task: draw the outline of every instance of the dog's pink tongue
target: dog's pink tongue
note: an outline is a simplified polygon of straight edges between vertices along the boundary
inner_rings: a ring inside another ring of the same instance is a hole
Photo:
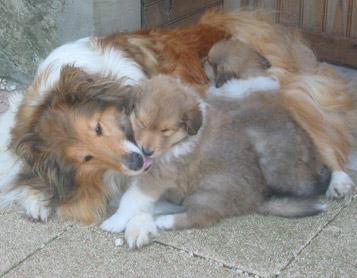
[[[149,157],[144,157],[144,167],[143,165],[144,170],[148,170],[152,165],[153,163],[153,159]]]

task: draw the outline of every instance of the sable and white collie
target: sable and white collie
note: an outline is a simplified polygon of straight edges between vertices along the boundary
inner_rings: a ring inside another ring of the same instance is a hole
[[[171,29],[152,29],[123,34],[117,34],[95,39],[86,38],[62,46],[54,50],[39,67],[35,78],[18,109],[11,137],[3,139],[3,147],[10,142],[9,150],[1,154],[1,161],[6,161],[8,165],[15,165],[10,172],[0,173],[1,204],[6,205],[16,201],[32,218],[46,221],[50,213],[56,210],[60,215],[88,223],[99,221],[107,214],[109,201],[120,192],[120,179],[134,169],[130,165],[137,163],[143,167],[150,162],[144,160],[141,151],[134,145],[126,122],[120,95],[128,90],[126,86],[135,86],[140,79],[163,73],[178,77],[193,86],[204,95],[207,87],[207,80],[200,60],[206,56],[213,44],[223,39],[238,39],[268,59],[271,64],[268,74],[278,79],[282,85],[281,95],[284,105],[296,121],[310,136],[325,164],[334,171],[327,195],[333,197],[350,196],[355,186],[344,170],[349,150],[349,126],[345,123],[346,111],[350,111],[352,105],[345,80],[336,75],[327,65],[319,64],[312,52],[302,41],[299,35],[286,30],[282,27],[269,22],[257,13],[240,11],[230,13],[214,10],[206,13],[196,25]],[[125,161],[128,155],[136,156],[137,162]]]

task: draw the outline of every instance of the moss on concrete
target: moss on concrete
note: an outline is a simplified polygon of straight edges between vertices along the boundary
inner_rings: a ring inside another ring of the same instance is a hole
[[[41,58],[45,57],[50,50],[58,43],[58,38],[57,34],[58,24],[57,16],[63,8],[64,0],[0,0],[0,76],[8,76],[20,79],[24,79],[33,75]]]

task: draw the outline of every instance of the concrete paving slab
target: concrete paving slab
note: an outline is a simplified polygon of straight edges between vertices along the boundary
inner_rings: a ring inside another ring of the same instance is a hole
[[[76,226],[68,231],[51,243],[29,258],[15,269],[8,273],[5,277],[125,277],[237,277],[239,274],[232,271],[217,264],[192,256],[185,252],[157,244],[152,245],[139,251],[129,251],[126,246],[116,247],[114,243],[118,235],[105,233],[94,227],[90,228],[83,228]]]
[[[28,257],[29,255],[62,232],[69,227],[70,223],[61,221],[57,219],[50,220],[47,224],[39,223],[35,223],[24,217],[19,209],[8,209],[0,213],[0,276],[17,264]]]
[[[357,200],[354,200],[349,207],[345,208],[335,220],[330,223],[319,235],[316,239],[311,242],[302,252],[294,262],[282,273],[282,277],[357,277],[357,233]]]
[[[345,204],[345,200],[338,202],[329,202],[329,211],[318,216],[299,219],[286,219],[275,217],[254,215],[234,218],[222,221],[224,222],[211,228],[199,230],[187,230],[179,232],[168,232],[160,235],[157,241],[185,250],[204,257],[210,258],[228,265],[250,273],[262,276],[269,276],[277,274],[329,221],[335,217]]]

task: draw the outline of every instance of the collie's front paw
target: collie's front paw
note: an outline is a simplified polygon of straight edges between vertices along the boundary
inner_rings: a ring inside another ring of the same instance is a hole
[[[50,207],[49,206],[48,201],[46,201],[38,199],[34,199],[28,198],[22,205],[24,208],[27,216],[28,216],[32,219],[38,221],[47,222],[48,218],[50,215],[52,211]]]
[[[141,214],[134,217],[128,222],[127,227],[125,233],[125,238],[130,249],[139,249],[146,245],[150,243],[153,237],[157,236],[158,232],[153,218],[151,214],[145,213],[146,214]]]
[[[125,229],[127,225],[127,219],[125,219],[121,217],[114,214],[114,215],[109,218],[102,223],[100,227],[104,230],[110,232],[117,232],[115,233],[123,232]]]
[[[326,194],[327,197],[333,199],[342,198],[350,196],[355,193],[356,193],[357,189],[356,185],[354,183],[348,174],[344,172],[340,171],[334,171],[332,174],[332,178]]]

